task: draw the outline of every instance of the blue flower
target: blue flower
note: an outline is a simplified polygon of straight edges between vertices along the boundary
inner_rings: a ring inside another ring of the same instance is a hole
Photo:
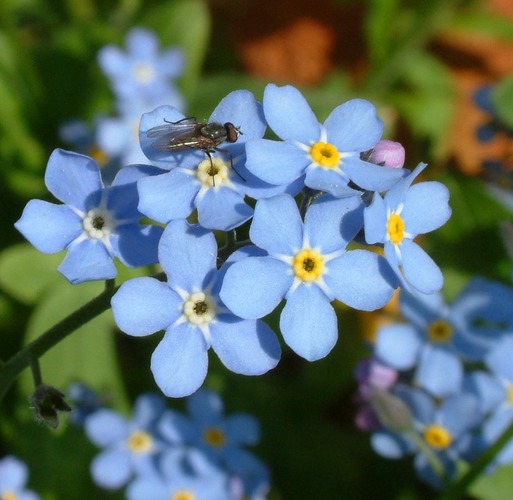
[[[168,103],[180,109],[183,109],[183,98],[173,82],[182,74],[184,66],[184,59],[183,52],[175,47],[159,53],[158,40],[154,33],[146,29],[140,28],[134,28],[126,35],[126,53],[117,47],[109,45],[101,49],[98,55],[98,61],[102,70],[110,80],[113,88],[120,100],[129,100],[133,98],[153,100],[158,99],[165,95],[169,97]]]
[[[310,107],[300,92],[292,86],[279,87],[269,83],[264,92],[264,113],[270,127],[283,142],[261,139],[249,142],[247,146],[247,167],[254,175],[271,184],[280,185],[289,185],[297,179],[305,177],[304,184],[310,188],[327,192],[337,197],[349,196],[356,192],[347,185],[351,180],[357,187],[370,190],[383,190],[389,188],[404,176],[404,170],[386,168],[361,160],[360,154],[373,148],[379,140],[383,131],[383,124],[376,114],[376,109],[370,102],[360,99],[354,99],[343,104],[334,109],[323,125],[318,122]]]
[[[394,393],[405,402],[412,412],[413,420],[411,428],[402,432],[394,432],[385,429],[373,434],[371,438],[371,445],[377,453],[388,458],[399,458],[409,454],[415,454],[414,466],[419,477],[433,486],[439,488],[444,487],[440,473],[449,478],[456,474],[456,461],[464,453],[471,442],[471,431],[479,424],[481,417],[478,401],[473,395],[462,393],[454,395],[440,402],[420,391],[403,386],[396,386]],[[441,469],[437,472],[432,468],[436,462]]]
[[[54,253],[67,249],[67,254],[58,269],[71,283],[76,284],[86,281],[111,279],[117,276],[113,258],[117,257],[130,268],[157,263],[157,244],[163,229],[156,226],[141,226],[138,220],[143,216],[136,209],[138,200],[136,181],[142,177],[153,174],[156,169],[148,166],[133,166],[121,169],[110,187],[104,187],[98,165],[90,157],[58,149],[50,156],[45,175],[45,183],[51,193],[65,204],[59,205],[40,200],[30,200],[15,227],[42,253]]]
[[[183,115],[170,106],[162,106],[143,116],[141,120],[140,135],[141,147],[153,164],[171,170],[152,180],[148,179],[139,183],[140,201],[139,207],[141,211],[158,222],[166,223],[173,219],[186,218],[196,208],[198,212],[198,221],[202,226],[210,229],[229,230],[241,225],[253,215],[253,209],[243,201],[249,187],[256,192],[260,189],[265,195],[269,188],[259,181],[247,177],[244,167],[245,156],[244,152],[246,140],[263,136],[266,126],[260,105],[249,91],[240,90],[231,93],[222,100],[211,115],[209,122],[224,124],[228,122],[240,129],[240,135],[235,143],[221,143],[222,154],[211,154],[209,158],[203,151],[191,148],[178,151],[168,151],[164,148],[155,148],[156,138],[146,135],[151,128],[164,126],[164,131],[173,126],[167,122],[176,122],[184,119]]]
[[[148,277],[138,278],[125,282],[111,300],[114,317],[121,330],[133,336],[143,336],[165,329],[165,335],[152,355],[151,369],[158,385],[167,396],[178,397],[189,395],[200,387],[206,377],[208,361],[208,350],[211,346],[225,366],[236,373],[251,375],[259,375],[276,366],[280,356],[280,347],[274,332],[263,322],[238,318],[226,309],[219,296],[219,290],[226,266],[220,270],[216,270],[217,247],[214,235],[197,225],[189,225],[183,220],[169,222],[159,243],[159,260],[169,280],[164,283]]]
[[[12,456],[7,456],[0,460],[0,498],[4,499],[35,500],[39,500],[40,496],[32,491],[25,488],[28,476],[28,468],[23,462]]]
[[[85,431],[88,437],[94,444],[103,449],[94,459],[91,465],[91,472],[94,482],[105,489],[116,489],[122,487],[136,474],[150,474],[154,473],[157,457],[166,447],[157,434],[156,429],[158,421],[164,410],[164,398],[151,394],[143,394],[136,399],[132,418],[127,419],[115,411],[107,409],[100,409],[85,419]]]
[[[370,206],[366,207],[364,216],[366,241],[370,244],[380,243],[384,244],[384,253],[387,260],[406,287],[410,286],[419,292],[427,294],[440,290],[443,284],[443,277],[439,268],[423,249],[413,241],[417,235],[427,233],[443,225],[450,218],[451,210],[448,204],[449,192],[443,184],[436,182],[424,182],[411,186],[412,181],[420,174],[427,164],[419,164],[411,174],[388,191],[383,198],[377,191]]]
[[[163,455],[160,461],[159,474],[139,476],[127,487],[126,496],[128,500],[160,500],[179,499],[210,500],[226,500],[230,498],[228,488],[227,476],[225,472],[208,463],[197,450],[189,450],[188,457],[190,459],[188,463],[184,463],[182,453],[177,450],[168,450]],[[190,468],[190,462],[194,464]]]
[[[383,258],[372,252],[361,250],[346,251],[345,248],[362,226],[362,203],[359,197],[336,199],[329,196],[321,197],[307,211],[304,224],[301,219],[296,203],[291,196],[285,194],[257,201],[249,237],[259,247],[267,252],[267,256],[249,257],[234,263],[227,271],[220,294],[227,307],[242,318],[260,318],[272,312],[284,297],[287,301],[280,318],[280,327],[286,343],[299,355],[310,361],[325,357],[336,343],[338,333],[336,313],[330,303],[335,298],[354,308],[365,310],[373,310],[382,306],[391,298],[397,280]]]

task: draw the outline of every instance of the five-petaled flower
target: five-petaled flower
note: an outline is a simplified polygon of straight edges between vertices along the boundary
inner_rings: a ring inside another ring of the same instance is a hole
[[[71,283],[76,284],[86,281],[112,279],[117,273],[113,258],[117,256],[126,266],[135,267],[157,263],[157,245],[163,229],[154,225],[139,225],[142,214],[137,209],[138,197],[136,181],[142,177],[154,174],[157,169],[151,166],[133,165],[122,169],[108,188],[104,186],[98,165],[92,158],[83,155],[58,149],[50,156],[45,175],[45,183],[50,192],[65,204],[58,205],[41,200],[30,200],[21,217],[14,226],[42,253],[54,253],[67,249],[67,254],[58,269]]]

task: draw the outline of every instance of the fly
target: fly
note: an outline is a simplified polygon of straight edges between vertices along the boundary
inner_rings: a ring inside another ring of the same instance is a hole
[[[212,122],[205,123],[197,121],[196,117],[187,117],[175,122],[164,120],[167,124],[154,127],[147,131],[147,137],[156,139],[150,146],[157,151],[164,152],[173,152],[191,149],[201,150],[208,156],[211,166],[211,174],[214,179],[216,173],[212,159],[212,154],[216,152],[224,153],[229,155],[231,167],[233,168],[233,161],[231,151],[219,147],[223,142],[234,143],[238,140],[239,135],[242,133],[239,128],[228,122],[224,123]],[[234,167],[234,171],[244,180],[240,175]]]

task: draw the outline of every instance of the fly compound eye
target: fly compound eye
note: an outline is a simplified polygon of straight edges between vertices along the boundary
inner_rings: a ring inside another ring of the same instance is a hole
[[[226,131],[226,141],[231,143],[235,143],[238,139],[239,135],[242,133],[239,128],[235,127],[232,123],[228,122],[226,123],[225,123],[224,127]]]

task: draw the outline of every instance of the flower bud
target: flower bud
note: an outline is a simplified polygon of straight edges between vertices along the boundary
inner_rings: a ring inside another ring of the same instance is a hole
[[[375,389],[370,398],[370,403],[380,422],[383,426],[391,431],[400,433],[412,430],[413,422],[411,410],[408,407],[400,398],[389,392],[379,389]]]
[[[392,168],[402,168],[405,161],[405,149],[400,143],[388,140],[380,140],[373,149],[368,160],[372,163]]]

